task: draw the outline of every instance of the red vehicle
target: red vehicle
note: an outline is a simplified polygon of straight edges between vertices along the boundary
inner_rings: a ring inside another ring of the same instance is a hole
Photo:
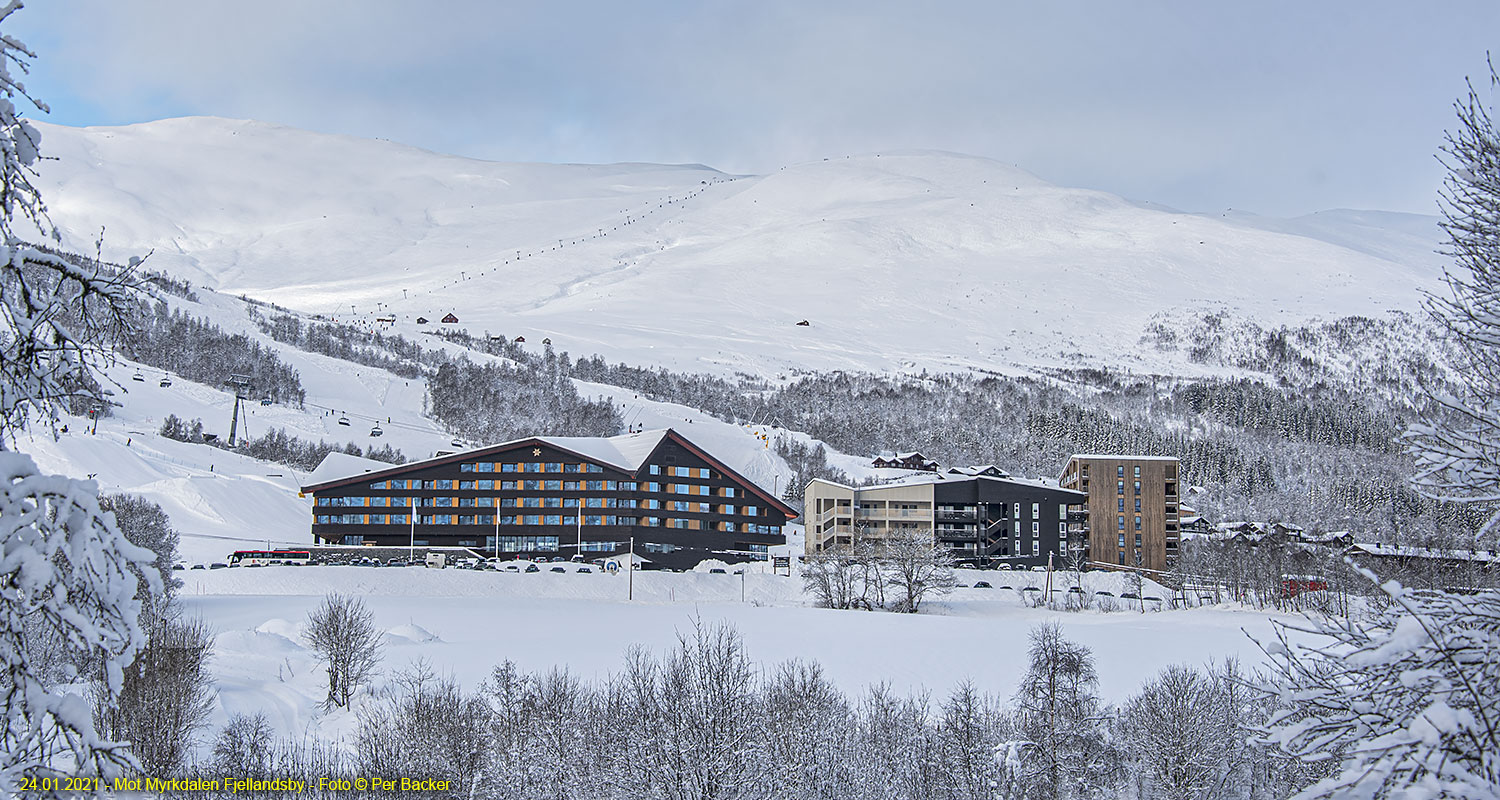
[[[1326,591],[1328,587],[1326,579],[1320,576],[1302,575],[1282,575],[1282,582],[1283,597],[1290,599],[1305,593],[1312,592]]]

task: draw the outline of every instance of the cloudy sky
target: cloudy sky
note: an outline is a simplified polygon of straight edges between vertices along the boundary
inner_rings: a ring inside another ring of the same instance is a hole
[[[860,2],[509,2],[346,0],[223,2],[210,0],[30,0],[10,27],[39,53],[29,87],[52,105],[51,121],[72,125],[123,124],[189,114],[249,118],[323,131],[386,138],[442,152],[499,160],[700,162],[734,172],[766,172],[788,163],[853,153],[924,147],[978,154],[1020,165],[1055,183],[1097,188],[1198,212],[1234,208],[1286,216],[1342,206],[1433,213],[1441,171],[1433,156],[1469,75],[1485,90],[1485,49],[1500,50],[1500,3],[1490,0],[1419,2],[1192,1]]]

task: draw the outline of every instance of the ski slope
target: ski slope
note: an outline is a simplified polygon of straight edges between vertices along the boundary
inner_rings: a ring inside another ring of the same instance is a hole
[[[1336,211],[1288,221],[1234,213],[1189,214],[1093,191],[1054,186],[1016,167],[985,159],[940,152],[874,153],[793,165],[764,176],[729,176],[704,166],[511,164],[446,156],[395,144],[217,118],[183,118],[115,128],[42,127],[47,154],[39,184],[69,245],[89,253],[102,225],[107,255],[120,259],[153,251],[149,265],[230,293],[244,293],[305,311],[363,320],[393,312],[401,333],[453,311],[468,330],[552,340],[558,350],[679,369],[774,376],[805,369],[1026,371],[1063,364],[1106,365],[1153,372],[1195,372],[1184,354],[1135,346],[1152,315],[1173,319],[1214,311],[1272,326],[1416,307],[1441,274],[1432,218]]]

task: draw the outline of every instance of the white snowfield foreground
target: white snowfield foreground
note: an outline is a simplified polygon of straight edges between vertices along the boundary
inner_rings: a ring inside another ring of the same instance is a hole
[[[763,574],[635,572],[635,602],[626,601],[627,575],[475,572],[454,569],[339,567],[263,567],[178,572],[187,612],[203,616],[218,633],[212,669],[218,686],[217,726],[233,714],[263,712],[283,735],[340,738],[353,730],[354,712],[325,713],[318,708],[326,691],[321,670],[299,640],[308,613],[331,591],[361,596],[386,634],[381,685],[419,657],[473,689],[507,658],[526,671],[563,667],[586,680],[599,680],[618,670],[631,646],[664,652],[697,623],[733,625],[744,636],[750,657],[764,668],[794,658],[819,661],[836,684],[853,694],[882,681],[903,692],[927,690],[939,699],[961,681],[972,680],[984,691],[1009,696],[1026,664],[1029,630],[1041,621],[1059,619],[1067,636],[1094,649],[1105,700],[1122,701],[1162,667],[1174,663],[1200,665],[1234,656],[1254,668],[1262,657],[1249,635],[1269,638],[1272,624],[1266,615],[1232,608],[1209,608],[1141,614],[1137,611],[1069,613],[1030,608],[1013,588],[1045,580],[1044,573],[960,571],[961,581],[988,580],[996,589],[959,589],[919,615],[817,609],[806,606],[797,579]],[[1127,591],[1124,575],[1095,573],[1085,575],[1089,590]],[[1053,585],[1066,591],[1072,576],[1055,572]]]

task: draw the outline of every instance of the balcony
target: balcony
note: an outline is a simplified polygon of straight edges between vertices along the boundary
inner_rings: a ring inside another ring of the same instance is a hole
[[[976,511],[971,509],[966,510],[958,509],[940,509],[936,511],[936,519],[941,520],[968,521],[976,520],[978,517]]]

